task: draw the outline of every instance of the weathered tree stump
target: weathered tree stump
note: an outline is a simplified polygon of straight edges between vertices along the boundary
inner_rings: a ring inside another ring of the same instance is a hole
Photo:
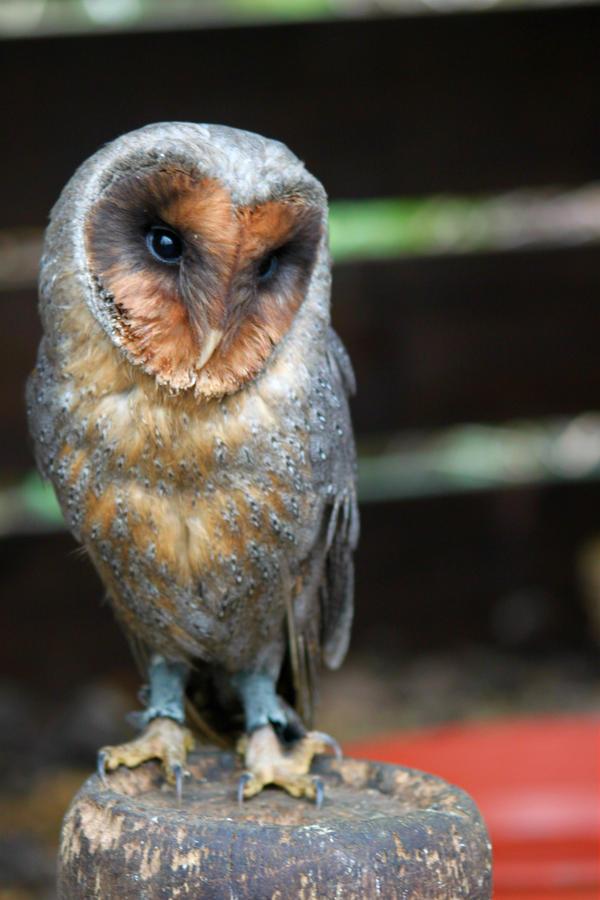
[[[404,900],[488,900],[491,896],[491,849],[486,827],[470,796],[434,776],[396,766],[346,759],[339,763],[330,757],[317,757],[312,770],[323,778],[326,796],[321,810],[306,800],[295,800],[279,789],[267,789],[240,807],[235,796],[242,763],[236,754],[207,750],[191,754],[187,763],[192,777],[186,779],[180,808],[173,787],[166,782],[157,763],[147,763],[134,770],[120,770],[108,776],[108,790],[95,775],[88,779],[74,798],[62,824],[57,896],[62,900],[92,900],[110,898],[124,900],[185,897],[265,900],[269,898],[396,898]]]

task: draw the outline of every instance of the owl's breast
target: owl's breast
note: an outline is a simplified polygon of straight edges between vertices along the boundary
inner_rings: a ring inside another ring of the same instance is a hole
[[[251,386],[233,397],[203,405],[191,398],[147,392],[137,384],[98,396],[70,391],[61,400],[69,410],[62,418],[62,437],[55,449],[50,474],[69,524],[86,546],[107,587],[120,621],[151,647],[174,657],[183,654],[237,666],[245,657],[254,664],[267,647],[280,644],[286,591],[314,543],[323,511],[312,486],[308,414],[301,390],[281,391],[281,378],[274,394]]]

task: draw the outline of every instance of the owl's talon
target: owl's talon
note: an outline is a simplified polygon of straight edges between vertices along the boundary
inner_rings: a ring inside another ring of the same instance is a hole
[[[237,797],[239,807],[243,806],[244,796],[244,790],[247,783],[252,779],[252,775],[248,772],[244,772],[240,777],[238,782]]]
[[[174,777],[175,781],[176,790],[178,805],[181,805],[182,799],[183,768],[178,762],[172,766],[172,773]]]
[[[323,782],[321,778],[317,776],[313,777],[313,782],[315,789],[315,804],[317,809],[320,809],[322,805],[324,797],[324,786]]]
[[[309,733],[311,738],[315,741],[320,741],[328,748],[332,749],[337,762],[342,762],[343,756],[341,748],[336,739],[326,733],[313,731]]]
[[[105,763],[108,755],[106,751],[102,750],[97,753],[97,760],[96,769],[97,775],[102,783],[104,788],[108,788],[108,783],[106,777]]]

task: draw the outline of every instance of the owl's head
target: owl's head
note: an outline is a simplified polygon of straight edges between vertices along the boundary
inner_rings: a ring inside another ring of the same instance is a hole
[[[162,122],[122,136],[95,154],[73,176],[52,213],[41,277],[42,288],[56,277],[60,265],[74,273],[87,305],[111,342],[132,364],[172,391],[193,389],[197,395],[209,398],[230,394],[261,371],[306,305],[324,321],[328,313],[329,261],[327,246],[326,197],[323,188],[284,145],[246,132],[220,126]]]

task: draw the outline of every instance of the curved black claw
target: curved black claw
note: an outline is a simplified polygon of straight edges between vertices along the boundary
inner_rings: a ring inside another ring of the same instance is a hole
[[[316,794],[315,795],[315,800],[316,808],[320,809],[322,805],[324,797],[324,785],[322,779],[317,776],[313,776],[313,783],[315,787]]]
[[[180,807],[182,800],[182,794],[183,772],[182,766],[180,764],[176,764],[172,766],[172,770],[175,780],[176,791],[178,804]]]
[[[96,771],[99,778],[103,784],[104,788],[108,788],[108,783],[106,779],[105,762],[109,754],[104,751],[99,751],[97,758]]]
[[[343,760],[343,756],[341,748],[338,742],[334,738],[329,735],[325,733],[319,732],[313,732],[314,736],[318,739],[322,740],[326,744],[332,749],[337,761],[340,762]]]
[[[249,772],[244,772],[240,777],[238,783],[238,788],[237,795],[238,803],[241,807],[243,805],[244,795],[244,788],[247,783],[251,780],[252,776]]]

